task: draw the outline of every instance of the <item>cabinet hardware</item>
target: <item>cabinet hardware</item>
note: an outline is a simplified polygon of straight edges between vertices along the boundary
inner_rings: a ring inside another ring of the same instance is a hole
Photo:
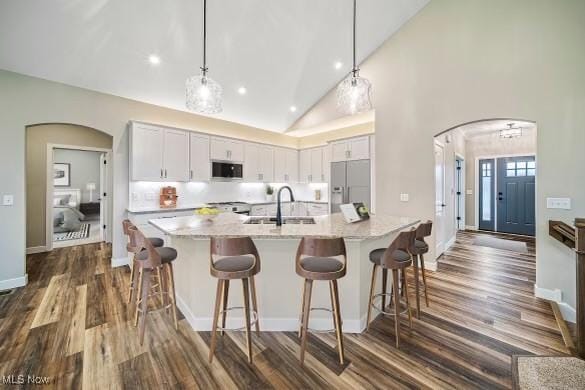
[[[164,177],[167,178],[168,177],[167,173],[167,169],[164,169]]]
[[[190,170],[190,179],[193,179],[193,170]]]
[[[163,169],[162,167],[160,170],[160,177],[162,180],[163,177],[163,172],[164,174]]]
[[[325,178],[323,173],[321,176],[322,182],[325,182]]]

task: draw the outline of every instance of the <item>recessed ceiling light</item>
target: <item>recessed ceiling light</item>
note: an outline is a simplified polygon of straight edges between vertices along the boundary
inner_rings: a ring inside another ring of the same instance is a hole
[[[161,61],[160,57],[154,54],[151,54],[148,58],[150,64],[155,65],[159,65]]]
[[[297,111],[297,107],[295,106],[291,106],[290,109],[291,112],[295,112]]]
[[[242,86],[243,87],[239,87],[238,90],[237,90],[240,95],[245,95],[247,93],[247,89],[246,88]]]
[[[337,70],[341,69],[343,65],[343,63],[339,61],[338,61],[334,63],[334,68]]]

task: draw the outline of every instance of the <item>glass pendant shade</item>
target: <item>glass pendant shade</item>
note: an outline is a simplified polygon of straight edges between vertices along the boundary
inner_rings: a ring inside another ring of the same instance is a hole
[[[190,110],[198,113],[207,114],[214,114],[222,111],[222,87],[216,82],[203,73],[202,74],[188,78],[186,82],[186,107]]]
[[[339,112],[348,115],[352,115],[365,112],[372,110],[371,96],[371,83],[353,72],[339,84],[337,88],[337,108]]]

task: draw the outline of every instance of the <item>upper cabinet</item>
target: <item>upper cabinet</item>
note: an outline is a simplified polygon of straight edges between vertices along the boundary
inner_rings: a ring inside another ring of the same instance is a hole
[[[191,181],[208,181],[210,178],[211,169],[210,162],[210,137],[208,136],[195,133],[190,133],[190,169],[189,176]]]
[[[293,183],[299,181],[298,174],[299,159],[297,150],[285,148],[274,148],[274,182],[283,183]]]
[[[344,161],[368,159],[370,158],[369,148],[369,135],[360,137],[337,141],[331,142],[330,146],[331,154],[331,162],[337,162]]]
[[[130,160],[131,180],[154,181],[188,181],[189,175],[189,132],[172,129],[167,129],[155,126],[137,123],[132,123],[130,131]]]
[[[259,182],[274,182],[274,148],[270,146],[250,143],[245,143],[244,166],[244,178],[246,181]]]
[[[328,159],[328,153],[325,151],[326,147],[319,147],[315,148],[301,150],[299,154],[299,182],[306,183],[319,183],[327,181],[324,157]]]
[[[224,138],[212,137],[210,143],[210,156],[212,160],[243,162],[244,160],[244,142]]]

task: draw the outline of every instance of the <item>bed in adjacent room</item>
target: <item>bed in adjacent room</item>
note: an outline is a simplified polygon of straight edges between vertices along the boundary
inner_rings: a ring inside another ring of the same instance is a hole
[[[90,224],[84,223],[85,215],[79,211],[81,191],[78,189],[55,189],[53,197],[53,241],[60,241],[85,238],[89,235],[89,230]]]

